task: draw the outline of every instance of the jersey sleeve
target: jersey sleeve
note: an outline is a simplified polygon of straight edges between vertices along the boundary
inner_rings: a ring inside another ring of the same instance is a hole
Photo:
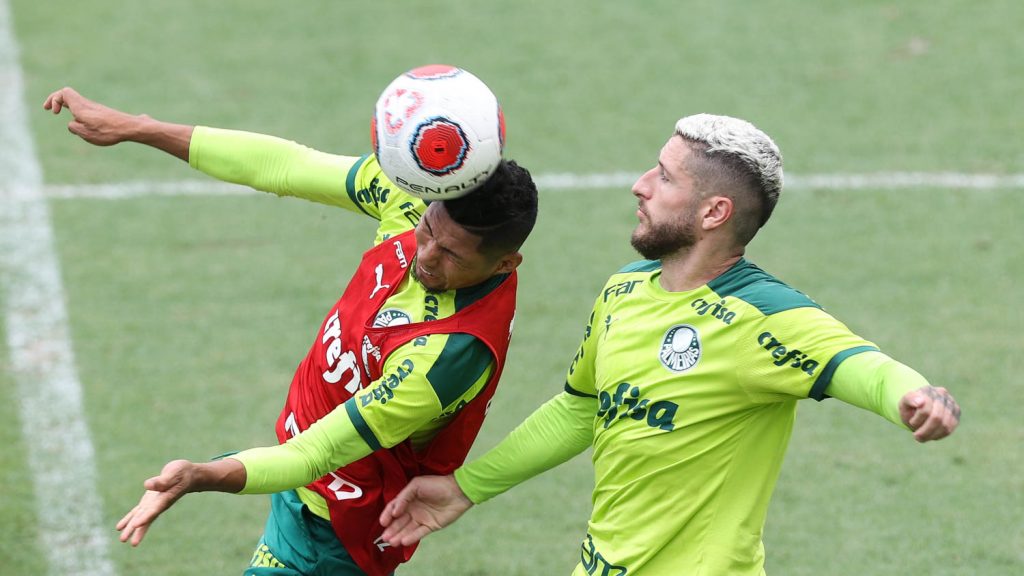
[[[569,367],[566,379],[565,392],[583,397],[597,398],[595,371],[595,360],[597,353],[597,339],[595,332],[598,328],[595,324],[595,318],[601,318],[603,313],[601,309],[602,299],[600,295],[595,302],[594,307],[586,325],[582,341]]]
[[[336,408],[304,431],[278,446],[249,449],[232,456],[245,466],[247,478],[242,494],[270,493],[306,485],[327,473],[362,458],[379,449],[391,447],[409,438],[420,438],[425,443],[452,416],[482,390],[493,370],[493,361],[487,346],[474,337],[463,334],[438,334],[426,337],[435,341],[417,346],[415,340],[396,349],[385,363],[382,377],[371,384],[367,389]]]
[[[899,403],[908,392],[929,386],[928,381],[918,372],[880,352],[870,352],[852,356],[838,367],[827,390],[828,395],[847,403],[875,413],[895,424],[907,429],[900,416]]]
[[[769,315],[751,321],[747,332],[737,343],[737,359],[738,381],[753,401],[764,403],[806,397],[822,400],[838,366],[849,357],[865,352],[878,350],[874,344],[852,333],[846,326],[818,307],[800,307]]]
[[[307,485],[331,471],[369,455],[373,450],[364,440],[349,416],[354,399],[350,399],[285,443],[277,446],[254,448],[240,452],[229,457],[240,461],[246,469],[246,483],[240,494],[261,494],[278,492]]]
[[[221,180],[244,185],[281,196],[291,196],[338,207],[369,216],[379,221],[376,244],[415,227],[425,209],[425,203],[399,190],[386,178],[373,156],[354,157],[324,153],[287,140],[261,134],[197,126],[193,132],[189,152],[189,162],[192,167]]]
[[[455,471],[455,478],[461,489],[472,502],[479,504],[545,471],[564,463],[590,446],[593,441],[593,420],[597,407],[596,399],[563,392],[541,406],[494,448],[479,458]]]
[[[404,344],[390,354],[383,367],[383,376],[355,397],[356,402],[347,407],[354,425],[366,443],[375,449],[391,447],[409,438],[417,445],[425,444],[452,417],[484,388],[495,367],[489,348],[478,339],[465,333],[450,334],[434,334]]]

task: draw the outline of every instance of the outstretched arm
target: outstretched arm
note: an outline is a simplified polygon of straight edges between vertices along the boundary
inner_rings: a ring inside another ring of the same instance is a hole
[[[159,121],[145,115],[132,115],[103,105],[86,98],[69,86],[49,94],[43,105],[44,109],[50,110],[57,115],[66,107],[73,118],[68,125],[69,131],[90,143],[99,146],[108,146],[128,141],[144,144],[164,151],[184,161],[188,161],[190,143],[194,126],[175,124]]]
[[[943,438],[951,434],[959,424],[961,409],[951,394],[944,388],[931,386],[926,379],[914,370],[880,352],[870,352],[852,356],[844,361],[837,370],[827,391],[829,395],[848,403],[876,413],[897,424],[901,424],[913,432],[916,440],[921,443]]]
[[[160,474],[145,481],[144,486],[146,490],[139,503],[118,522],[115,528],[121,532],[119,538],[121,542],[130,542],[132,546],[138,546],[155,520],[187,493],[207,491],[238,492],[245,486],[246,474],[244,466],[236,460],[225,459],[208,463],[195,463],[185,460],[175,460],[165,465]]]
[[[473,462],[464,466],[449,476],[427,476],[416,478],[391,502],[387,504],[379,520],[386,528],[381,537],[390,544],[407,546],[419,541],[429,533],[442,529],[456,520],[475,503],[480,503],[572,458],[593,443],[593,420],[596,409],[596,399],[562,393],[539,408],[497,446]]]

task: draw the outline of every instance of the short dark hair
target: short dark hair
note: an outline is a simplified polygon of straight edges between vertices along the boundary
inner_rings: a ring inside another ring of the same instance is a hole
[[[528,170],[519,165],[513,160],[502,160],[488,179],[476,189],[462,197],[442,201],[447,212],[454,222],[481,239],[479,251],[489,257],[494,258],[518,251],[532,230],[536,220],[538,205],[537,189]]]

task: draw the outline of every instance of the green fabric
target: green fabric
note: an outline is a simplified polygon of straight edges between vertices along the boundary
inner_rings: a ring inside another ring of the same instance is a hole
[[[844,350],[834,355],[820,372],[807,397],[820,401],[826,399],[828,396],[825,391],[829,386],[835,371],[845,360],[856,355],[868,352],[878,352],[877,348],[873,346],[860,346]]]
[[[539,408],[493,449],[480,458],[456,470],[455,477],[458,484],[470,500],[479,504],[545,471],[564,463],[590,446],[593,439],[592,424],[597,405],[594,399],[560,393]]]
[[[244,576],[366,576],[365,572],[358,566],[336,536],[329,522],[310,513],[293,491],[272,494],[270,511],[264,533],[259,542],[248,567],[244,572]]]
[[[444,347],[440,354],[427,373],[426,377],[443,407],[448,407],[466,394],[470,389],[485,373],[489,374],[494,361],[490,349],[484,343],[473,335],[461,333],[452,333],[448,337]]]
[[[899,414],[899,401],[909,392],[929,385],[928,381],[918,372],[880,352],[870,352],[852,356],[842,362],[833,375],[830,386],[826,389],[829,395],[844,402],[873,412],[902,427],[906,428]]]
[[[218,179],[243,185],[282,196],[291,196],[338,207],[374,218],[380,222],[374,239],[375,244],[413,228],[419,221],[426,208],[425,202],[408,194],[394,186],[383,173],[373,154],[358,157],[324,153],[287,140],[260,134],[198,126],[194,129],[189,150],[189,162],[192,167]]]
[[[660,269],[615,273],[598,295],[581,343],[566,376],[567,391],[559,399],[581,407],[573,422],[588,433],[574,437],[567,416],[547,405],[495,449],[456,473],[456,479],[473,502],[482,501],[584,449],[572,439],[592,436],[594,473],[593,505],[576,574],[722,574],[752,576],[763,574],[764,552],[761,537],[770,498],[791,433],[798,400],[806,397],[832,360],[849,350],[874,346],[795,291],[753,266],[742,262],[719,280],[687,291],[667,291],[659,282]]]
[[[328,472],[369,455],[372,450],[355,426],[343,404],[313,424],[304,432],[281,445],[248,449],[230,457],[241,462],[246,469],[246,484],[240,494],[263,494],[284,491],[304,486],[323,476]],[[355,402],[351,399],[346,405]]]
[[[745,259],[741,259],[723,274],[708,283],[708,287],[722,298],[735,297],[758,309],[765,316],[800,307],[811,307],[820,308],[820,306],[804,294],[792,288]]]

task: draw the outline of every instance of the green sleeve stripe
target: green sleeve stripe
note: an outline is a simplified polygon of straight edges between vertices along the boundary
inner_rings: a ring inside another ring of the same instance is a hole
[[[374,451],[381,449],[381,445],[377,438],[357,408],[355,398],[350,398],[344,405],[347,413],[351,421],[359,434],[371,449]]]
[[[481,377],[493,362],[490,350],[484,343],[473,335],[462,333],[453,333],[448,335],[448,339],[443,349],[428,371],[426,377],[438,398],[443,408],[447,407],[465,394]]]
[[[626,265],[617,272],[619,273],[646,272],[652,272],[661,268],[662,264],[660,260],[643,260],[639,261],[636,261]]]
[[[819,375],[807,396],[821,402],[828,397],[825,393],[838,366],[845,360],[851,356],[865,352],[874,351],[878,351],[878,348],[871,346],[859,346],[842,351],[833,356]]]
[[[579,391],[571,387],[567,382],[564,389],[566,393],[574,396],[597,399],[597,396]]]
[[[371,154],[366,154],[359,159],[352,167],[349,171],[346,180],[346,190],[353,204],[356,206],[365,214],[372,217],[372,215],[363,208],[362,204],[359,202],[355,188],[355,181],[360,169]]]

